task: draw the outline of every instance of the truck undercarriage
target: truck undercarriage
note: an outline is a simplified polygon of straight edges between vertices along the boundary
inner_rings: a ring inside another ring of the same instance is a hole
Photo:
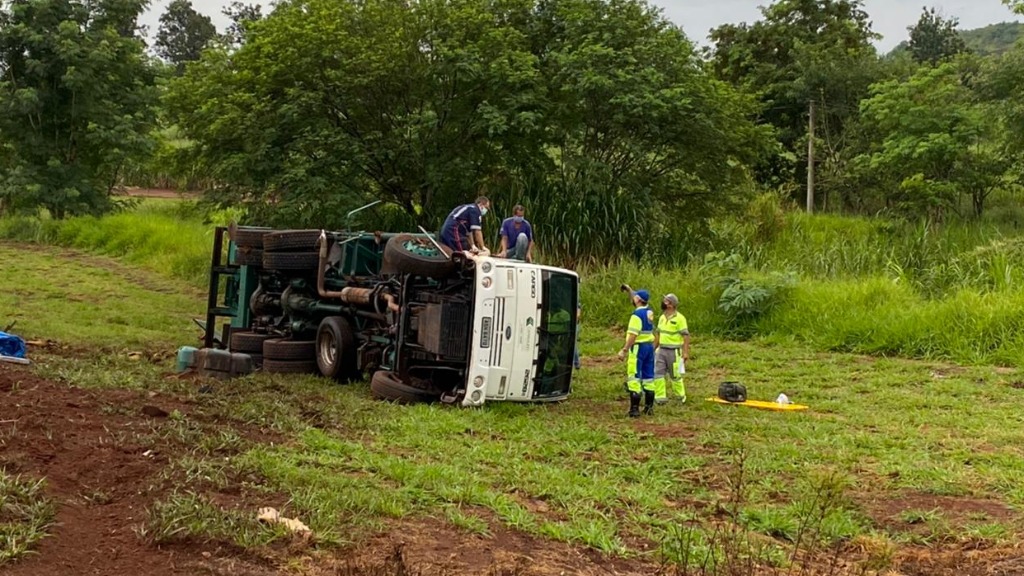
[[[374,396],[400,402],[439,401],[477,406],[486,400],[559,400],[570,394],[571,358],[563,354],[570,335],[575,338],[575,313],[568,324],[560,320],[558,338],[551,338],[537,284],[537,278],[555,275],[564,286],[561,308],[575,307],[577,277],[571,272],[519,263],[495,264],[495,260],[447,250],[427,234],[392,234],[311,230],[277,230],[235,226],[217,229],[212,260],[209,303],[204,342],[207,348],[217,345],[217,318],[230,318],[220,341],[232,352],[246,354],[266,372],[315,373],[345,382],[369,375]],[[511,347],[514,333],[521,347],[516,361],[528,361],[525,380],[537,382],[537,392],[521,398],[508,391],[513,353],[500,365],[490,347],[506,339]],[[510,319],[496,316],[491,310],[495,301],[515,300],[514,276],[531,274],[531,292]],[[538,365],[539,355],[551,359],[555,339],[559,341],[555,372]],[[498,265],[508,278],[500,299],[488,296],[498,288]],[[500,378],[500,389],[488,381],[492,375]]]

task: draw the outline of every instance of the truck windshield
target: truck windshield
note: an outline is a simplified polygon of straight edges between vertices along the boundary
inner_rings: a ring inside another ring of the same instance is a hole
[[[541,397],[567,394],[570,390],[574,351],[576,343],[577,280],[575,276],[545,270],[542,274],[542,313],[539,332],[539,345],[538,368],[534,389],[534,397]]]

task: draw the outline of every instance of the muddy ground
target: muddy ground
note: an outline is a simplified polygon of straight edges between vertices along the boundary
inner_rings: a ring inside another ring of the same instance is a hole
[[[223,542],[187,541],[162,546],[151,543],[142,532],[149,507],[178,488],[166,471],[182,448],[159,432],[170,423],[167,414],[175,410],[196,418],[207,428],[229,427],[253,442],[266,441],[269,433],[211,419],[187,401],[162,394],[121,390],[75,388],[40,378],[29,368],[0,363],[0,468],[27,478],[46,478],[48,495],[58,505],[56,523],[33,555],[0,567],[5,576],[68,574],[116,576],[210,574],[230,576],[293,573],[303,574],[392,575],[434,574],[461,575],[647,575],[664,572],[659,566],[628,560],[609,558],[591,550],[536,538],[492,525],[492,536],[467,535],[442,521],[427,518],[405,519],[352,549],[322,550],[293,542],[267,550],[244,550]],[[902,547],[882,573],[891,576],[1024,576],[1024,552],[1015,546],[975,549],[961,547]],[[1011,519],[1016,513],[994,503],[943,498],[921,502],[921,495],[894,495],[894,499],[867,504],[866,509],[883,526],[897,524],[900,510],[938,507],[945,510],[982,511],[997,519]],[[229,489],[223,498],[239,509],[253,511],[269,502],[249,500],[245,494]]]
[[[5,576],[62,574],[118,576],[208,574],[231,575],[257,575],[282,573],[374,575],[409,574],[496,574],[549,575],[574,574],[651,574],[658,569],[635,562],[605,558],[598,553],[499,529],[490,537],[464,534],[440,521],[429,519],[405,519],[354,549],[322,551],[287,545],[271,550],[243,551],[227,543],[187,542],[161,546],[149,543],[141,532],[150,506],[177,488],[165,472],[181,447],[161,438],[160,427],[168,425],[167,412],[194,413],[194,405],[162,394],[117,390],[76,388],[38,378],[30,369],[0,363],[0,467],[29,479],[46,478],[48,496],[59,505],[55,524],[32,556],[0,567]],[[269,502],[247,501],[243,493],[225,495],[236,506],[253,512]],[[265,440],[264,431],[232,428],[255,441]],[[202,423],[212,428],[232,423],[207,421]]]

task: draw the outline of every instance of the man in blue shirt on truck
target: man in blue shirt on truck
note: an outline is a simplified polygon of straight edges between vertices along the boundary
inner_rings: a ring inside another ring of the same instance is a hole
[[[478,250],[479,251],[488,251],[483,239],[481,220],[488,210],[490,205],[489,199],[483,195],[476,199],[475,203],[461,205],[452,210],[447,217],[442,226],[440,238],[441,243],[458,252]]]
[[[528,262],[532,262],[533,237],[532,226],[524,217],[525,208],[517,204],[513,209],[513,216],[505,219],[502,223],[500,231],[501,241],[501,247],[498,256]]]

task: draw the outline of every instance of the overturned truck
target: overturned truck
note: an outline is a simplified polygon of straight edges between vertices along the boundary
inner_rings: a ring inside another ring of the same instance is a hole
[[[209,304],[204,339],[206,348],[226,347],[232,352],[246,354],[266,372],[315,373],[343,382],[369,377],[374,397],[407,403],[438,401],[475,407],[490,401],[556,401],[568,397],[572,384],[579,280],[574,271],[446,249],[430,234],[339,232],[316,230],[280,230],[235,226],[216,229],[211,269]]]

